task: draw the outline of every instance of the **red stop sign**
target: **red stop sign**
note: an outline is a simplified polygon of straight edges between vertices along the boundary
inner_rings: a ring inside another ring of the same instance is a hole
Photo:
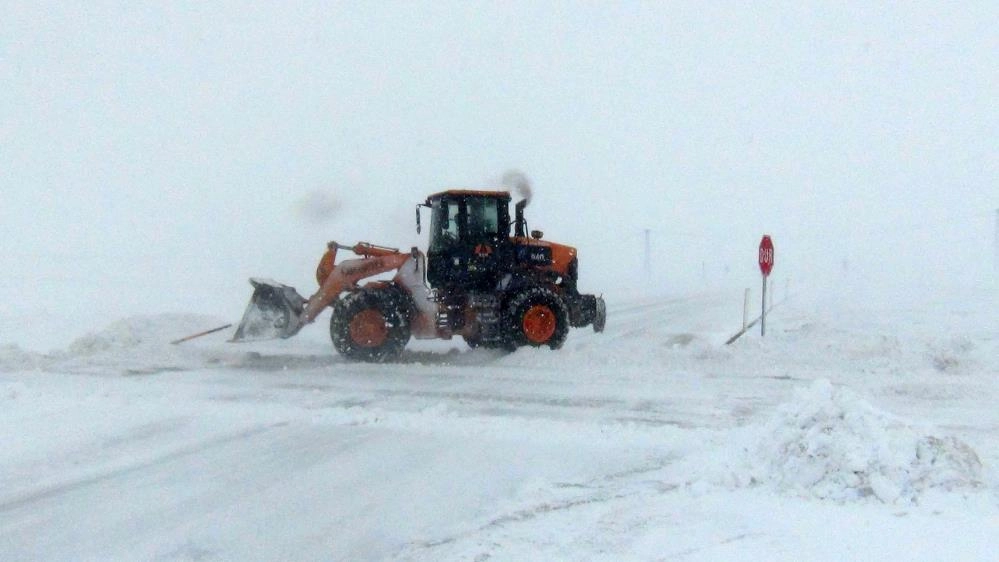
[[[774,263],[774,248],[773,243],[769,235],[764,235],[759,246],[759,266],[763,276],[769,276],[772,270]]]

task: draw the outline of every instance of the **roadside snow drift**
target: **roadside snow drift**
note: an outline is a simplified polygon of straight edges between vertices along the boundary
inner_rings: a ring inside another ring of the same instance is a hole
[[[73,340],[66,349],[43,354],[24,350],[15,345],[0,345],[0,371],[35,370],[108,375],[119,374],[128,375],[194,369],[223,363],[226,359],[238,357],[238,350],[221,348],[207,349],[192,345],[170,345],[171,341],[225,323],[217,318],[195,314],[162,314],[132,316],[115,321],[103,328],[83,335]],[[216,339],[226,336],[219,334]]]
[[[827,380],[818,380],[796,394],[795,399],[779,407],[776,414],[762,429],[749,450],[750,481],[770,484],[783,492],[839,501],[849,501],[873,497],[886,503],[918,503],[920,496],[929,491],[964,491],[982,488],[982,465],[976,453],[968,445],[953,437],[939,437],[875,408],[847,389],[836,388]]]

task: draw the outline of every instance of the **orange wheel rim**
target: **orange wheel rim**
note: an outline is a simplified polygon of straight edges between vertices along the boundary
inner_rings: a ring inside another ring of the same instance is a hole
[[[351,340],[355,344],[362,347],[377,347],[383,344],[388,338],[388,328],[384,316],[377,309],[366,309],[355,315],[351,320],[348,327]]]
[[[546,305],[538,304],[529,308],[524,315],[522,322],[524,334],[529,341],[536,344],[541,344],[546,342],[554,335],[556,328],[556,317],[552,310]]]

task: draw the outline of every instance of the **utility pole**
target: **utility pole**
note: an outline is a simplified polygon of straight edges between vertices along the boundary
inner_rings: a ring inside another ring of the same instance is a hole
[[[644,270],[646,275],[650,277],[651,271],[650,244],[650,229],[646,228],[644,231]]]

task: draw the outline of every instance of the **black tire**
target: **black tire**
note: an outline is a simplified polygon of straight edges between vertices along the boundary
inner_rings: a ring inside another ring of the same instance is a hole
[[[470,349],[475,349],[483,345],[481,338],[478,334],[471,336],[463,336],[463,339]]]
[[[562,298],[556,293],[548,288],[535,286],[525,289],[510,298],[507,303],[504,316],[507,338],[511,348],[523,346],[541,347],[545,345],[555,350],[562,346],[568,334],[569,326],[569,311]],[[543,329],[531,329],[532,318],[537,319]]]
[[[602,297],[597,297],[595,303],[595,314],[592,326],[594,332],[599,333],[604,331],[606,324],[606,304]]]
[[[335,302],[330,327],[331,338],[335,349],[347,359],[370,362],[385,362],[398,358],[411,336],[411,331],[406,297],[400,290],[393,288],[372,290],[362,290],[354,292]]]

